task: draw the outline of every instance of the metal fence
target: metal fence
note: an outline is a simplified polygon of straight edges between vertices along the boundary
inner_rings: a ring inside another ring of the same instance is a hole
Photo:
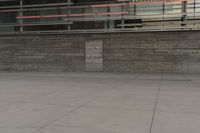
[[[200,1],[173,1],[159,1],[137,2],[118,2],[112,3],[90,4],[74,4],[69,0],[65,3],[58,3],[36,4],[31,5],[29,4],[24,5],[22,0],[20,0],[19,5],[5,6],[0,6],[0,33],[18,33],[35,32],[40,33],[45,32],[68,32],[72,33],[85,32],[104,32],[135,31],[157,31],[180,30],[200,30]]]

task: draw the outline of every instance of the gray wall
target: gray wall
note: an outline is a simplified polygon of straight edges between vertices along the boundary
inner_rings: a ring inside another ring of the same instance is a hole
[[[46,35],[44,36],[1,36],[0,39],[0,70],[20,70],[27,71],[25,70],[42,71],[84,71],[84,41],[81,37],[77,36],[76,37],[72,36],[60,35]]]
[[[159,32],[137,33],[121,33],[99,34],[62,35],[36,35],[0,36],[0,70],[5,70],[50,71],[85,71],[85,42],[92,40],[103,40],[103,45],[104,71],[113,72],[111,71],[122,72],[142,72],[146,71],[151,72],[161,72],[159,71],[169,72],[200,73],[200,31],[189,31],[185,32]]]

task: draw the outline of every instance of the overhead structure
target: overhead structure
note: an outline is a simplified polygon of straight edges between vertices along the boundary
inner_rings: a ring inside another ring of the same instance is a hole
[[[0,0],[0,32],[12,33],[25,32],[38,32],[36,33],[45,32],[73,32],[77,33],[82,32],[103,32],[136,31],[147,31],[152,30],[156,31],[177,30],[196,30],[200,29],[200,2],[193,0],[184,1],[178,0],[132,0],[56,0],[58,1],[52,0]]]

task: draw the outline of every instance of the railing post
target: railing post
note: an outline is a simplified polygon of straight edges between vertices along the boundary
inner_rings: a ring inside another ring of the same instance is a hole
[[[124,24],[125,26],[124,18],[124,14],[120,15],[122,16],[121,22],[122,26],[122,29],[126,29],[125,28]],[[120,7],[122,8],[122,12],[126,11],[125,10],[125,7],[124,6]]]
[[[162,5],[163,9],[162,11],[163,15],[163,30],[165,30],[165,3],[164,1]]]
[[[137,12],[136,14],[137,10],[136,7],[137,9],[136,4],[134,4],[134,16],[136,16]],[[133,1],[136,2],[136,1],[137,0]]]
[[[182,13],[181,22],[181,26],[185,27],[187,24],[186,20],[187,22],[187,1],[183,1],[182,4]]]
[[[68,6],[67,13],[70,14],[71,13],[71,9],[69,8],[71,5],[70,6],[71,0],[66,1],[68,2]],[[69,27],[67,27],[69,32],[71,29],[71,25],[70,24],[66,25]]]
[[[22,17],[23,15],[23,0],[20,0],[20,11],[19,16]],[[23,32],[23,19],[18,20],[20,21],[20,32]]]
[[[194,0],[194,6],[193,4],[194,8],[194,17],[193,20],[194,18],[193,25],[194,27],[192,28],[196,28],[196,0]]]
[[[110,29],[110,20],[109,19],[110,15],[107,15],[107,20],[105,22],[105,28],[106,30]],[[110,7],[106,7],[107,12],[111,13],[110,12]]]

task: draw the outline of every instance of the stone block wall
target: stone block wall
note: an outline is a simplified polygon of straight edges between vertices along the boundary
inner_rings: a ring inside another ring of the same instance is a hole
[[[81,37],[69,37],[61,35],[52,35],[38,36],[32,35],[34,36],[6,36],[0,37],[0,70],[9,70],[32,71],[84,71],[84,55],[85,57],[84,50],[84,39],[83,41]]]
[[[104,50],[104,65],[105,71],[124,71],[131,72],[129,71],[140,72],[146,71],[149,72],[161,72],[159,71],[168,72],[179,72],[200,73],[200,32],[149,32],[147,33],[131,33],[117,34],[113,34],[107,37],[105,41]]]
[[[103,71],[110,72],[173,72],[196,73],[200,73],[200,31],[182,31],[178,32],[157,32],[135,33],[119,33],[85,34],[77,34],[37,35],[8,35],[0,36],[0,70],[40,71],[85,71],[85,56],[86,54],[85,45],[87,41],[99,40],[103,40]]]

